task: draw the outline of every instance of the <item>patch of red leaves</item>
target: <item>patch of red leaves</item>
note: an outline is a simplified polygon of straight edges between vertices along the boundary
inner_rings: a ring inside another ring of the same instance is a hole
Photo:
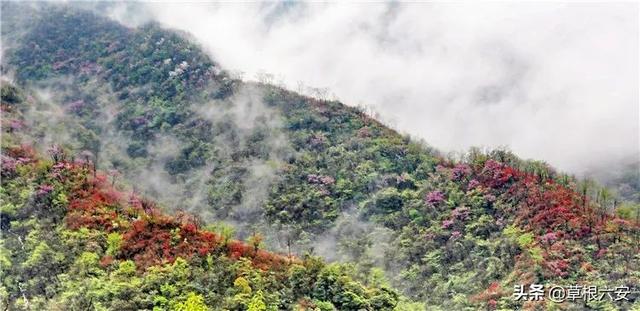
[[[620,219],[604,211],[582,196],[575,190],[552,179],[540,177],[489,159],[483,166],[474,168],[474,177],[488,191],[508,202],[511,207],[501,212],[507,215],[513,215],[513,222],[524,230],[536,234],[536,243],[544,250],[542,266],[546,277],[565,277],[572,271],[583,269],[586,253],[576,249],[575,245],[588,244],[598,244],[598,255],[623,232],[637,232],[640,228],[640,224]],[[574,245],[571,249],[566,245]]]
[[[95,178],[89,177],[88,170],[81,165],[66,163],[57,167],[68,171],[61,175],[68,176],[66,182],[77,185],[70,190],[70,200],[65,220],[68,227],[72,229],[87,228],[109,232],[119,232],[123,238],[121,247],[115,258],[110,256],[102,258],[101,265],[108,266],[116,259],[126,260],[133,259],[139,269],[145,269],[150,266],[173,262],[177,257],[189,259],[195,256],[203,256],[214,253],[223,253],[232,258],[249,258],[255,266],[263,270],[280,268],[289,261],[286,257],[255,248],[239,241],[231,241],[225,246],[220,235],[199,228],[195,217],[182,213],[172,217],[161,213],[154,202],[133,194],[128,195],[119,191],[107,182],[106,176],[98,173]]]
[[[477,302],[485,302],[488,310],[494,310],[497,306],[497,300],[506,295],[507,295],[506,291],[502,289],[502,288],[498,282],[493,282],[481,293],[472,297],[471,300]]]

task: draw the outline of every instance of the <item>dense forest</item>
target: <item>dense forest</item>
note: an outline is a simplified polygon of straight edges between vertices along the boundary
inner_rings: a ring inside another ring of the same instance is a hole
[[[578,300],[573,302],[519,301],[512,299],[514,286],[529,284],[638,287],[640,280],[640,214],[637,176],[631,170],[607,187],[558,172],[541,161],[523,160],[507,150],[472,150],[459,157],[446,156],[419,140],[400,134],[360,110],[338,102],[304,96],[274,85],[267,74],[257,82],[242,81],[220,66],[186,35],[152,24],[130,29],[92,11],[65,5],[25,5],[2,2],[2,185],[0,193],[1,269],[0,299],[7,310],[338,310],[640,310],[640,296],[633,294],[622,300]]]

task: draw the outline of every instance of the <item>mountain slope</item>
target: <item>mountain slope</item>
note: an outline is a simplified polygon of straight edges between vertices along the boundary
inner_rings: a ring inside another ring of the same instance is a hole
[[[256,231],[265,233],[267,246],[300,254],[311,251],[332,260],[356,261],[355,271],[363,281],[383,269],[394,286],[435,308],[518,308],[524,303],[511,300],[509,289],[518,284],[599,284],[635,286],[639,278],[637,209],[625,214],[626,220],[609,215],[617,203],[603,188],[580,183],[540,162],[520,160],[509,152],[495,151],[487,154],[473,150],[463,159],[447,159],[425,145],[402,136],[357,110],[337,102],[308,98],[266,83],[249,83],[234,79],[183,36],[151,24],[133,30],[86,11],[52,6],[36,14],[39,18],[9,45],[2,73],[14,74],[16,81],[42,100],[25,109],[24,123],[13,122],[30,130],[19,138],[43,146],[60,144],[75,152],[82,151],[103,170],[113,169],[123,174],[123,182],[135,185],[138,191],[158,199],[167,210],[185,210],[200,216],[204,222],[223,221],[235,225],[243,238]],[[628,307],[639,299],[635,295],[631,301],[579,302],[572,307]],[[3,14],[21,13],[22,6],[3,3]],[[3,30],[12,28],[10,19],[3,19]],[[552,306],[541,301],[528,307]]]
[[[231,239],[228,227],[219,234],[204,229],[195,217],[182,213],[172,216],[161,214],[154,202],[113,185],[113,177],[98,171],[90,160],[81,157],[73,159],[65,150],[55,147],[48,151],[50,159],[41,158],[29,145],[18,145],[16,135],[20,130],[2,126],[6,129],[3,133],[0,205],[2,236],[0,247],[1,279],[0,298],[6,310],[206,310],[210,308],[230,310],[273,310],[288,309],[349,310],[391,310],[398,304],[399,294],[380,284],[363,285],[354,280],[348,266],[324,264],[320,259],[307,256],[302,259],[270,253],[262,249],[262,237],[257,233],[246,243]],[[11,116],[13,121],[21,120],[20,110],[31,104],[11,86],[3,85],[2,116]]]

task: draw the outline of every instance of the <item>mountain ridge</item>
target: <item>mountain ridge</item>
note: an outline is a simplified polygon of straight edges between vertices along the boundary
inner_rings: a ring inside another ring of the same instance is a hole
[[[459,161],[442,157],[438,152],[401,135],[356,109],[339,103],[310,98],[271,85],[233,80],[203,53],[174,33],[151,26],[130,30],[80,10],[63,13],[53,10],[36,23],[38,31],[26,33],[7,54],[2,70],[15,69],[18,83],[37,91],[45,84],[54,94],[40,104],[44,111],[63,111],[57,120],[52,113],[39,116],[30,108],[23,107],[31,133],[25,137],[41,144],[60,143],[76,153],[84,149],[99,168],[122,171],[125,180],[150,197],[174,197],[167,207],[184,206],[207,221],[220,220],[237,225],[242,236],[255,231],[265,232],[267,244],[275,249],[292,249],[297,253],[331,251],[336,258],[356,262],[356,278],[365,279],[383,269],[392,283],[406,294],[433,306],[463,308],[518,308],[505,290],[516,282],[603,282],[602,273],[626,284],[637,284],[638,258],[632,254],[638,225],[633,223],[633,208],[624,219],[607,215],[618,207],[606,189],[580,182],[564,174],[558,173],[542,162],[522,161],[506,150],[483,153],[473,149]],[[490,288],[488,299],[471,299]],[[620,270],[614,264],[621,260],[629,263]],[[78,23],[94,26],[79,31]],[[56,81],[71,74],[71,81]],[[585,302],[591,308],[599,302]],[[328,251],[323,241],[331,241]]]

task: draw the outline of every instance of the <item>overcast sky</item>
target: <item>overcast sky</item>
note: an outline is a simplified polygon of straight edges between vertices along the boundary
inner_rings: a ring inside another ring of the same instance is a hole
[[[167,26],[188,31],[227,69],[243,71],[249,79],[262,70],[282,77],[287,86],[295,90],[299,81],[309,86],[327,88],[346,104],[371,106],[398,130],[423,138],[432,145],[444,151],[464,150],[471,146],[507,146],[522,157],[540,159],[562,169],[576,172],[596,161],[640,157],[638,77],[638,3],[612,4],[501,3],[313,4],[274,3],[248,4],[152,4],[146,9],[156,19]]]

